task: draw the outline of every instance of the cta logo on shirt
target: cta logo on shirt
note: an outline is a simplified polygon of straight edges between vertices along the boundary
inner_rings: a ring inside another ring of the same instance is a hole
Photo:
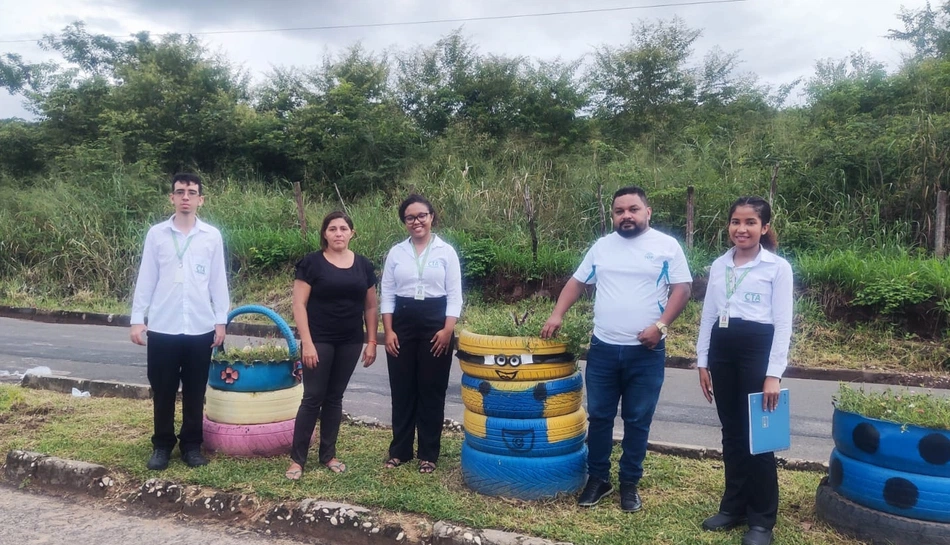
[[[757,304],[762,302],[762,294],[758,293],[750,292],[744,292],[743,296],[743,300],[747,303]]]

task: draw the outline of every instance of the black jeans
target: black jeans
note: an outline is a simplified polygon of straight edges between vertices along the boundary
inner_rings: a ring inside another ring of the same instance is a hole
[[[322,465],[330,462],[336,455],[336,444],[341,423],[343,395],[360,356],[362,343],[335,344],[314,342],[319,360],[315,369],[303,368],[304,395],[296,416],[291,454],[291,459],[302,467],[305,467],[314,430],[318,419],[320,423],[319,460]]]
[[[718,323],[712,328],[709,355],[709,369],[713,383],[717,409],[722,426],[723,459],[725,468],[725,488],[720,505],[720,511],[736,515],[747,515],[749,525],[771,529],[775,525],[779,500],[776,463],[773,452],[754,455],[750,454],[749,433],[748,394],[762,391],[774,334],[774,326],[732,318],[727,329],[718,328]]]
[[[418,459],[434,462],[438,461],[443,427],[445,398],[451,368],[453,339],[445,353],[435,358],[431,352],[431,338],[445,326],[446,298],[432,298],[419,301],[411,298],[397,297],[395,310],[393,314],[393,329],[399,340],[399,354],[396,358],[387,353],[387,359],[392,402],[393,437],[389,450],[389,456],[404,461],[412,460],[415,433],[418,429]]]
[[[154,431],[152,442],[154,448],[170,451],[177,445],[174,430],[175,406],[180,383],[182,395],[182,426],[177,439],[181,453],[199,448],[203,442],[203,403],[208,380],[214,332],[198,335],[172,335],[149,331],[147,335],[147,375],[153,394],[153,417]]]

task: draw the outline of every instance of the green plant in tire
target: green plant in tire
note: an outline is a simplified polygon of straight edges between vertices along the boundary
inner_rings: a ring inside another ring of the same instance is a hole
[[[286,345],[281,346],[277,344],[264,343],[259,345],[251,345],[240,348],[234,348],[224,351],[218,351],[213,358],[215,361],[223,363],[239,361],[249,365],[255,363],[280,363],[288,361],[290,358],[289,351]]]
[[[553,310],[554,302],[539,298],[533,298],[514,304],[466,309],[459,327],[478,334],[514,337],[537,337],[547,318]],[[572,307],[566,314],[556,340],[567,345],[567,351],[576,355],[581,353],[589,343],[591,332],[591,305],[589,301],[582,301]]]
[[[950,430],[950,398],[937,396],[930,393],[920,393],[909,390],[895,391],[889,388],[882,392],[869,392],[861,388],[855,389],[842,382],[833,398],[835,406],[839,410],[856,414],[869,418],[893,422],[904,426],[911,425],[940,430]]]

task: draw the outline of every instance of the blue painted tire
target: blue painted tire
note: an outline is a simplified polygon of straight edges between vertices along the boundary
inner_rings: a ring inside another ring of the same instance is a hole
[[[836,447],[841,454],[870,464],[910,473],[950,478],[950,432],[894,423],[865,417],[860,415],[835,409],[833,417],[833,438]]]
[[[506,456],[538,458],[565,455],[583,448],[586,439],[587,415],[582,408],[570,414],[551,418],[516,419],[489,417],[466,410],[464,414],[465,442],[472,448],[481,452]]]
[[[295,364],[292,360],[286,360],[279,362],[262,362],[222,361],[212,359],[208,384],[213,388],[226,391],[243,392],[267,392],[290,388],[298,384],[298,379],[293,375]],[[229,384],[227,380],[234,381]]]
[[[577,411],[581,407],[583,380],[579,372],[565,378],[545,381],[497,381],[477,378],[463,373],[461,395],[465,407],[472,412],[489,416],[507,418],[542,418],[560,416]]]
[[[950,479],[926,475],[915,474],[872,465],[844,455],[836,449],[831,453],[829,473],[829,483],[835,492],[856,503],[879,511],[913,519],[945,523],[950,522]]]
[[[490,496],[498,496],[526,500],[535,500],[555,497],[560,494],[574,494],[582,488],[586,480],[586,468],[587,448],[584,444],[581,449],[567,455],[536,458],[496,455],[475,450],[467,442],[462,445],[461,458],[461,466],[463,479],[466,485],[476,492]]]

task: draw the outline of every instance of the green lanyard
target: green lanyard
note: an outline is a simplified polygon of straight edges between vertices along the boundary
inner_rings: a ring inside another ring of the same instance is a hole
[[[189,247],[194,237],[188,237],[185,244],[184,248],[179,248],[179,243],[176,236],[174,231],[172,231],[171,236],[172,236],[175,247],[176,254],[179,262],[179,268],[183,268],[183,258]]]
[[[734,276],[734,269],[731,267],[726,267],[726,291],[727,305],[732,296],[733,296],[744,279],[752,269],[752,267],[747,268],[736,280]]]
[[[431,246],[434,236],[432,236],[428,242],[424,252],[421,256],[416,256],[416,262],[418,274],[418,279],[420,284],[421,284],[423,277],[425,267],[428,261],[428,257]],[[415,250],[414,245],[412,250]],[[421,260],[418,258],[421,257]]]

